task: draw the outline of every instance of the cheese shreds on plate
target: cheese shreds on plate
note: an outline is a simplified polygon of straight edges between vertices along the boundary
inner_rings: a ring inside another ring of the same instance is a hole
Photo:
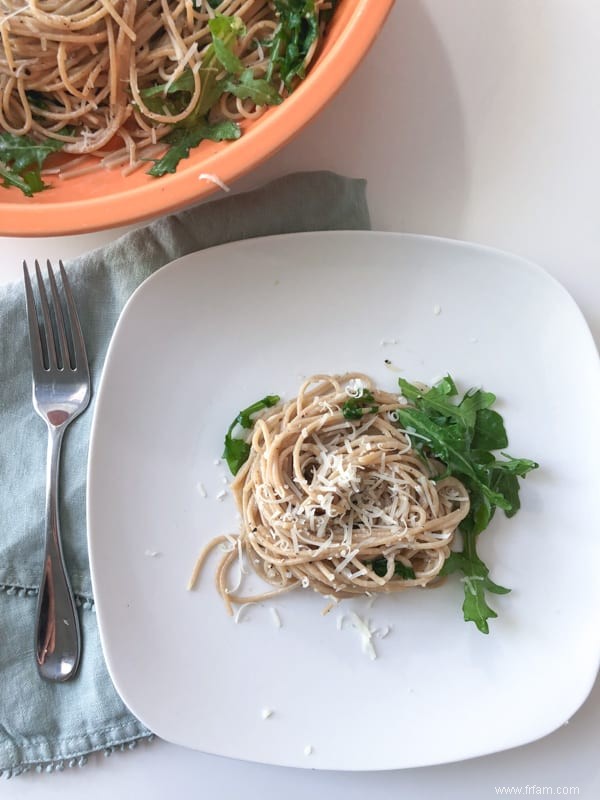
[[[362,650],[371,660],[375,660],[378,657],[372,642],[373,632],[370,627],[369,622],[364,620],[354,612],[350,612],[349,617],[353,628],[360,634]]]
[[[273,619],[274,624],[278,629],[282,627],[282,622],[279,614],[276,608],[272,607],[270,609],[272,619]]]

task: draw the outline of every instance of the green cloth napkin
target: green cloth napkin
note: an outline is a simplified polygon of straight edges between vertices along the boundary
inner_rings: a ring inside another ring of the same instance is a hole
[[[62,460],[61,497],[62,531],[65,557],[79,609],[83,640],[82,662],[76,679],[64,684],[50,684],[39,679],[34,662],[34,620],[43,546],[46,427],[32,408],[30,358],[23,288],[18,283],[0,289],[0,775],[10,777],[34,769],[48,771],[85,763],[87,753],[102,750],[106,753],[134,746],[139,739],[151,737],[151,732],[132,716],[115,691],[104,664],[95,617],[88,562],[85,514],[85,485],[88,442],[93,406],[71,425],[65,437]],[[158,220],[66,265],[86,340],[93,386],[97,386],[109,340],[121,310],[134,289],[156,269],[187,253],[234,240],[307,230],[368,229],[370,225],[363,180],[351,180],[328,172],[291,174],[252,192],[219,200]]]

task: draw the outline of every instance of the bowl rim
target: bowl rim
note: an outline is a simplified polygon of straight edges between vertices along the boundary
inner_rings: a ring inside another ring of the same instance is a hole
[[[272,108],[261,118],[259,126],[251,127],[234,143],[224,143],[202,161],[202,173],[216,174],[225,184],[229,184],[262,163],[287,143],[322,110],[350,77],[369,49],[396,0],[348,0],[353,5],[348,22],[299,87],[279,106]],[[171,213],[203,200],[217,191],[219,187],[211,182],[198,180],[198,166],[192,158],[184,169],[160,179],[156,184],[145,183],[106,197],[100,195],[60,202],[16,203],[0,201],[0,236],[30,237],[80,234],[138,223]]]

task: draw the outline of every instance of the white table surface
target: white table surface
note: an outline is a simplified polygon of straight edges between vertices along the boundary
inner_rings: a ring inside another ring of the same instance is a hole
[[[234,189],[250,188],[292,170],[325,168],[368,179],[373,228],[417,232],[475,241],[515,252],[538,262],[564,284],[578,302],[596,338],[600,342],[600,11],[598,0],[398,0],[384,30],[357,73],[324,112],[299,137]],[[1,785],[3,798],[75,798],[197,796],[212,798],[302,798],[313,795],[353,798],[436,797],[480,800],[498,795],[496,787],[521,787],[522,795],[562,795],[600,797],[600,687],[598,683],[585,704],[567,725],[542,740],[520,748],[466,762],[416,770],[367,774],[325,773],[271,768],[203,755],[159,741],[110,758],[93,757],[87,767],[50,775],[25,775]],[[121,232],[113,230],[89,235],[48,239],[0,239],[0,283],[19,278],[22,258],[66,258],[112,240]],[[390,736],[403,725],[401,718],[390,725]]]

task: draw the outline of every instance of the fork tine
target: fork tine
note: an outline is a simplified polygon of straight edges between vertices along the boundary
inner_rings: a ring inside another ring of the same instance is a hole
[[[59,267],[66,299],[67,313],[69,320],[73,344],[74,362],[73,368],[79,370],[86,372],[88,371],[88,363],[84,340],[72,292],[62,260],[59,260]]]
[[[29,273],[26,261],[23,261],[23,271],[26,295],[26,303],[29,331],[30,344],[32,355],[32,361],[34,372],[40,369],[44,369],[44,360],[40,330],[36,307]]]
[[[70,354],[65,329],[65,325],[59,293],[51,263],[48,259],[46,264],[55,312],[58,339],[57,346],[60,358],[61,365],[65,370],[70,364]]]
[[[34,263],[35,267],[40,297],[40,304],[44,321],[44,330],[48,356],[49,366],[51,369],[57,367],[57,361],[53,330],[52,325],[47,295],[40,268],[37,258]]]

